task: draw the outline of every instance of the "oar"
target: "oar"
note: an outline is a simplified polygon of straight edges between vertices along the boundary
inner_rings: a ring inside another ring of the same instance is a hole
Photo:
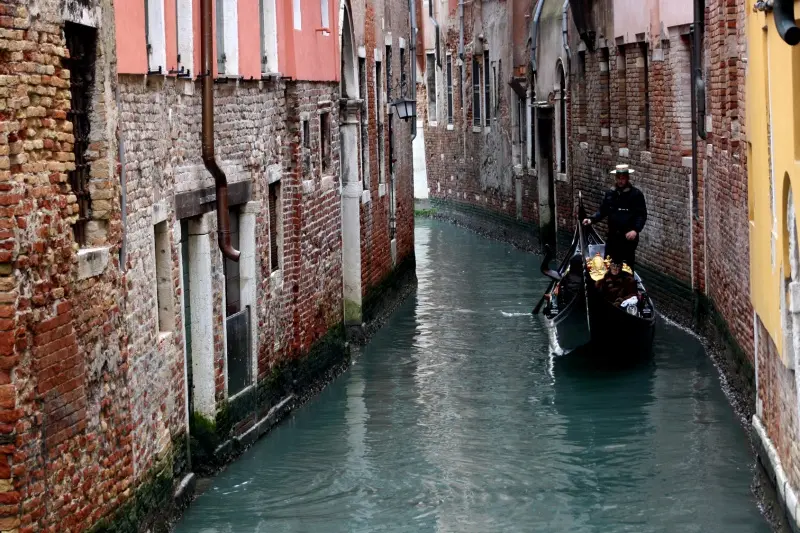
[[[532,313],[534,315],[538,315],[545,301],[547,294],[546,292],[541,298],[540,300],[534,309]]]

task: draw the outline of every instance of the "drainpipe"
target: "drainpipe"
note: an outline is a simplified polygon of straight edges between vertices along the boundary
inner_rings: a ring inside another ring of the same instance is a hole
[[[539,24],[542,11],[545,0],[538,0],[538,1],[533,22],[531,40],[531,69],[534,74],[537,72],[537,48]]]
[[[459,0],[459,19],[460,23],[459,34],[459,46],[458,51],[459,57],[463,63],[465,58],[464,45],[464,0]]]
[[[409,0],[410,18],[410,29],[411,33],[410,44],[410,69],[411,85],[415,102],[417,98],[416,74],[417,66],[416,45],[417,39],[416,12],[416,0]],[[411,141],[415,140],[417,133],[417,119],[416,113],[412,120],[411,129]]]
[[[126,178],[126,157],[124,140],[121,127],[118,122],[117,128],[118,148],[118,153],[120,168],[121,206],[121,218],[122,232],[120,252],[120,267],[123,272],[126,272],[127,252],[127,241],[126,237],[127,219],[127,201]],[[115,97],[117,110],[121,110],[119,88],[117,88]]]
[[[691,89],[690,94],[692,118],[691,122],[692,136],[692,149],[693,203],[692,207],[695,218],[699,216],[698,157],[698,137],[704,139],[708,136],[705,127],[705,118],[697,109],[701,109],[704,116],[704,105],[705,97],[704,84],[702,78],[702,35],[704,28],[704,0],[694,0],[694,22],[691,28],[691,38],[692,48],[690,57],[691,61]],[[699,101],[702,96],[703,102]]]
[[[568,13],[570,5],[570,0],[565,0],[563,5],[562,16],[562,38],[564,50],[565,50],[569,68],[571,61],[571,51],[568,40]]]
[[[218,231],[218,241],[219,247],[225,257],[233,261],[238,261],[241,253],[232,247],[230,235],[230,223],[228,205],[228,187],[226,175],[219,166],[215,158],[214,135],[214,130],[212,40],[212,0],[201,0],[201,35],[202,89],[202,158],[206,168],[214,178],[216,190],[216,200]]]
[[[440,53],[440,28],[434,16],[433,7],[435,0],[429,0],[429,18],[434,27],[435,35],[435,41],[436,47],[435,56],[437,65],[441,68],[442,67]]]

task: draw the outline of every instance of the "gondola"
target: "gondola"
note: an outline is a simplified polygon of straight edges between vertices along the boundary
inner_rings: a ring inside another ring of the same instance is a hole
[[[573,242],[557,272],[548,268],[553,255],[547,248],[541,269],[542,273],[553,280],[534,313],[536,315],[541,307],[551,339],[551,348],[554,353],[567,353],[588,345],[595,357],[617,362],[646,358],[652,355],[652,348],[655,335],[656,309],[638,273],[633,273],[638,289],[638,303],[623,309],[604,299],[596,286],[596,280],[603,277],[605,264],[605,243],[593,226],[583,227],[582,220],[587,216],[580,196]],[[585,266],[583,270],[584,290],[564,301],[559,297],[570,260],[574,255],[580,255]]]
[[[585,345],[590,341],[584,283],[578,291],[569,291],[565,289],[564,282],[569,270],[570,260],[574,255],[580,257],[580,235],[576,228],[572,243],[557,271],[550,270],[550,264],[553,258],[553,254],[549,247],[545,247],[545,255],[541,268],[542,273],[552,280],[534,313],[538,315],[540,308],[549,337],[550,351],[555,354],[560,355],[572,352]]]

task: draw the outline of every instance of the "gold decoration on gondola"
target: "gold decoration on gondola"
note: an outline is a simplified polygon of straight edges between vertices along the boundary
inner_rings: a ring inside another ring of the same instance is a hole
[[[623,263],[622,270],[630,275],[633,275],[633,271],[632,270],[627,264],[628,263]]]
[[[603,261],[603,259],[598,252],[593,258],[587,259],[587,266],[590,276],[594,281],[598,281],[604,278],[608,270],[610,262],[610,257]]]

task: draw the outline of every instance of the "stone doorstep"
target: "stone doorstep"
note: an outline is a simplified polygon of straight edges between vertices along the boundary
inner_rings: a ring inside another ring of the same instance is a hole
[[[238,449],[242,449],[252,445],[261,437],[265,434],[289,413],[294,409],[295,405],[294,401],[296,396],[291,394],[272,407],[266,416],[260,420],[252,427],[242,434],[226,441],[215,449],[215,455],[217,459],[222,460],[233,453],[235,444]]]
[[[783,510],[793,533],[800,533],[800,504],[797,498],[797,494],[788,479],[782,466],[781,460],[762,423],[758,416],[754,414],[752,422],[753,433],[758,437],[754,439],[758,456],[767,473],[767,477],[773,485],[778,496],[779,505]]]
[[[173,500],[174,505],[178,508],[182,508],[188,504],[193,499],[196,488],[197,480],[197,476],[193,473],[188,473],[181,481],[174,493]]]

